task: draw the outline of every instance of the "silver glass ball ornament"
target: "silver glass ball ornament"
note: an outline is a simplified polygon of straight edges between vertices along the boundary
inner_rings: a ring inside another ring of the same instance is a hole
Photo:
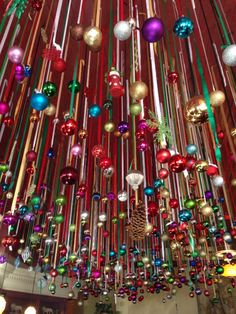
[[[131,35],[132,31],[132,29],[130,23],[127,21],[120,21],[115,25],[114,30],[114,34],[117,39],[121,41],[127,40]]]
[[[233,44],[228,46],[223,50],[222,59],[225,65],[230,66],[236,66],[236,44]]]

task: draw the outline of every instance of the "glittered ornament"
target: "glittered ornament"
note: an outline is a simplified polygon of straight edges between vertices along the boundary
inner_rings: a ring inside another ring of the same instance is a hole
[[[44,83],[42,88],[42,92],[48,97],[52,97],[56,95],[57,91],[57,87],[56,84],[55,84],[52,82],[48,81]]]
[[[72,94],[74,88],[74,92],[77,93],[80,91],[81,87],[80,83],[77,81],[75,81],[71,80],[68,84],[67,89],[68,87],[68,89]]]
[[[23,58],[24,52],[22,48],[15,46],[14,46],[10,48],[8,52],[8,57],[11,62],[14,63],[18,64],[21,63]]]
[[[113,132],[115,128],[115,123],[112,121],[111,120],[107,121],[104,125],[104,130],[109,133]]]
[[[143,37],[147,42],[151,43],[159,41],[163,36],[164,34],[164,25],[161,19],[154,17],[152,17],[145,20],[141,30]]]
[[[184,110],[184,115],[187,121],[192,123],[196,125],[201,124],[202,124],[208,121],[208,115],[207,106],[204,98],[202,97],[204,96],[196,96],[192,98],[186,103]]]
[[[128,122],[124,121],[120,121],[122,122],[119,122],[118,126],[118,130],[121,134],[125,133],[129,130],[129,126]]]
[[[101,145],[95,145],[92,149],[92,155],[97,158],[100,158],[105,156],[105,150],[103,146]]]
[[[176,20],[176,21],[174,25],[173,30],[176,36],[177,36],[183,39],[188,37],[193,31],[194,25],[193,27],[193,22],[188,18],[184,16],[183,16]]]
[[[145,98],[148,94],[148,88],[146,84],[144,82],[140,81],[136,81],[130,85],[130,95],[133,99],[140,100]]]
[[[235,66],[236,64],[236,44],[234,44],[227,46],[223,51],[222,55],[222,59],[225,65],[230,66]]]
[[[179,213],[179,217],[180,221],[184,222],[189,221],[192,217],[192,215],[190,211],[186,209],[182,209],[184,210],[180,210]]]
[[[99,167],[103,168],[101,169],[106,169],[110,167],[112,163],[111,159],[108,157],[102,157],[99,162]]]
[[[211,106],[216,107],[218,107],[224,104],[226,97],[225,99],[225,95],[222,91],[218,90],[216,90],[210,93],[210,102]]]
[[[95,118],[99,117],[101,113],[101,109],[99,105],[95,104],[94,104],[90,106],[88,110],[89,116]]]
[[[43,0],[33,0],[31,1],[32,9],[36,11],[40,11],[42,7],[43,2],[41,1]]]
[[[60,179],[63,184],[68,185],[73,185],[77,182],[78,178],[78,171],[74,168],[70,166],[66,166],[68,167],[63,168],[60,173]]]
[[[62,134],[66,136],[69,136],[74,135],[77,129],[77,125],[76,121],[72,119],[69,119],[67,120],[61,124],[60,129]]]
[[[77,41],[79,41],[83,39],[84,32],[85,28],[82,24],[77,24],[73,25],[70,29],[70,34],[73,39]]]
[[[168,82],[171,84],[175,84],[178,80],[179,76],[177,72],[171,71],[173,72],[169,72],[168,77]]]
[[[180,155],[175,155],[171,157],[168,163],[169,170],[172,172],[178,173],[184,171],[186,168],[186,161],[187,161],[185,157]]]
[[[39,111],[41,111],[48,107],[49,105],[49,101],[48,99],[44,94],[40,93],[36,93],[32,95],[30,102],[31,107]]]
[[[130,23],[127,21],[120,21],[115,25],[114,30],[114,35],[118,40],[122,41],[126,40],[131,36],[132,30]]]
[[[102,42],[102,33],[100,29],[94,26],[90,26],[85,29],[83,34],[83,38],[85,42],[89,47],[92,51],[96,52],[100,50]]]

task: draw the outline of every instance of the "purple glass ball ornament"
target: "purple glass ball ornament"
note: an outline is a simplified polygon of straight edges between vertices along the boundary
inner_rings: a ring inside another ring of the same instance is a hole
[[[15,225],[17,223],[18,219],[16,216],[10,213],[9,214],[5,214],[3,218],[3,223],[9,226],[11,225]]]
[[[22,75],[23,74],[24,76],[24,66],[22,64],[18,64],[17,66],[16,64],[15,70],[15,74],[21,74]]]
[[[128,122],[124,121],[121,121],[118,125],[118,130],[121,134],[125,133],[129,130],[129,126]]]
[[[207,199],[211,199],[213,196],[212,192],[210,191],[205,191],[205,198]]]
[[[8,113],[9,109],[9,105],[5,102],[0,102],[0,114],[3,115],[7,113]]]
[[[138,150],[143,152],[148,150],[148,143],[145,141],[141,141],[137,144],[137,148]]]
[[[0,255],[0,264],[2,264],[6,263],[7,259],[6,256],[2,255]]]
[[[150,43],[156,42],[160,40],[163,36],[164,32],[164,25],[161,19],[154,17],[153,17],[146,19],[142,27],[142,29],[141,31],[144,38],[144,39]]]
[[[139,120],[137,127],[139,130],[145,130],[147,127],[148,126],[146,120],[142,119],[143,120]]]

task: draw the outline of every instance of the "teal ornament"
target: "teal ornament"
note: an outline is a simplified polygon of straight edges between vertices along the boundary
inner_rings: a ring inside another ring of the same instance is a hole
[[[182,39],[186,38],[193,32],[194,26],[192,20],[184,16],[182,17],[181,17],[175,22],[173,30],[176,36],[182,38]]]
[[[116,256],[116,252],[112,250],[109,252],[110,259],[111,258],[117,257]]]
[[[88,110],[89,116],[95,118],[99,117],[101,113],[101,109],[99,105],[95,104],[94,104],[90,106]]]
[[[152,186],[148,186],[144,188],[144,193],[146,196],[150,196],[154,195],[154,188]]]
[[[164,186],[163,180],[159,179],[155,179],[153,183],[153,184],[155,188],[159,188],[163,186]]]
[[[161,267],[163,263],[162,259],[158,258],[157,257],[154,261],[155,266],[157,267]]]
[[[193,155],[197,153],[198,151],[198,149],[196,145],[194,144],[188,144],[186,148],[186,150],[189,155]]]
[[[186,209],[182,209],[184,210],[180,210],[179,213],[179,217],[180,221],[185,222],[189,221],[192,217],[192,215],[190,211]]]
[[[48,81],[44,83],[42,88],[42,92],[48,97],[52,97],[56,95],[57,91],[57,87],[56,84],[55,84],[52,82]]]
[[[19,210],[21,216],[24,216],[29,210],[27,206],[25,205],[24,205],[20,207]]]
[[[49,105],[49,101],[48,99],[44,94],[40,93],[36,93],[32,95],[30,102],[31,107],[35,109],[36,110],[41,111],[48,107]]]

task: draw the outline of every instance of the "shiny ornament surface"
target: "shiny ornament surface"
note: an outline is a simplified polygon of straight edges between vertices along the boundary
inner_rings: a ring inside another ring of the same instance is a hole
[[[45,109],[49,106],[49,101],[47,97],[43,94],[39,93],[36,93],[32,95],[30,102],[31,107],[39,111],[41,111]]]
[[[68,167],[63,168],[60,173],[60,179],[63,184],[68,185],[73,185],[77,182],[78,178],[78,171],[74,168],[70,166],[66,166]]]
[[[142,108],[140,104],[138,103],[134,103],[130,105],[130,111],[131,115],[136,116],[137,116],[142,112]]]
[[[132,30],[132,29],[129,22],[127,21],[120,21],[115,25],[114,30],[114,35],[118,40],[122,41],[126,40],[131,36]]]
[[[202,124],[208,121],[208,115],[206,103],[204,98],[202,97],[204,96],[195,96],[186,103],[184,110],[184,115],[187,121],[192,123],[196,125],[201,124]]]
[[[66,61],[65,63],[64,59],[60,58],[58,58],[53,62],[52,63],[52,70],[57,72],[60,73],[65,72],[66,68]]]
[[[56,95],[57,91],[57,87],[55,83],[49,81],[47,82],[46,82],[43,84],[42,91],[47,97],[52,97]]]
[[[145,98],[148,94],[148,88],[146,84],[144,82],[140,81],[136,81],[130,85],[130,95],[133,99],[140,100]]]
[[[67,120],[61,124],[60,129],[62,134],[68,136],[74,135],[77,129],[77,125],[76,121],[72,119],[69,119]]]
[[[165,148],[158,150],[156,153],[156,158],[158,162],[162,163],[166,163],[170,160],[171,156],[171,154],[169,150],[167,149],[163,149]]]
[[[56,111],[56,107],[54,105],[50,104],[44,111],[44,112],[47,116],[51,116],[55,115]]]
[[[102,33],[100,29],[94,26],[90,26],[85,29],[83,34],[83,38],[85,42],[89,47],[92,51],[96,52],[100,50],[102,42]]]
[[[0,115],[4,115],[9,112],[10,107],[9,107],[8,103],[4,102],[1,101],[0,104]]]
[[[143,37],[147,42],[151,43],[159,41],[163,36],[164,34],[164,25],[161,19],[154,17],[152,17],[145,20],[141,30]]]
[[[94,104],[89,107],[88,112],[90,117],[95,118],[99,117],[101,113],[101,109],[99,105],[95,104]]]
[[[236,66],[236,44],[231,44],[233,45],[230,45],[224,49],[222,55],[222,59],[225,65],[229,66],[233,67],[231,66]]]
[[[180,155],[175,155],[171,157],[168,163],[169,170],[172,172],[178,173],[184,171],[186,168],[186,163],[187,161],[185,157]]]
[[[74,81],[72,80],[68,83],[68,87],[67,85],[69,91],[72,93],[74,89],[74,93],[78,93],[80,91],[81,87],[80,83],[78,81]]]
[[[22,62],[23,57],[24,53],[23,49],[17,46],[14,46],[10,48],[8,52],[8,57],[11,62],[14,63],[18,64]]]
[[[188,18],[184,16],[183,16],[176,20],[176,21],[174,25],[173,30],[176,36],[177,36],[183,39],[188,37],[193,31],[194,27],[193,22]]]

